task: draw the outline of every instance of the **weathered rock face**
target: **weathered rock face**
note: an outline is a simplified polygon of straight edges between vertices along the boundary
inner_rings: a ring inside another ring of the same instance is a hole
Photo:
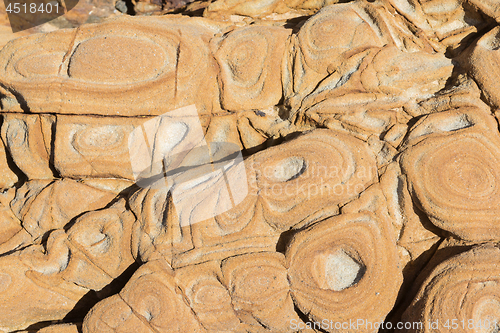
[[[463,331],[468,331],[479,325],[483,331],[494,330],[497,326],[500,307],[498,300],[499,287],[498,282],[499,276],[496,265],[490,263],[498,261],[499,251],[497,245],[489,244],[476,246],[465,252],[444,260],[434,269],[423,283],[417,296],[403,315],[403,321],[420,321],[428,324],[417,327],[412,331],[423,332],[447,332],[456,329]],[[445,322],[450,318],[457,319],[448,325],[431,328],[428,323]]]
[[[207,5],[201,18],[173,14],[135,17],[123,15],[98,23],[19,38],[8,43],[0,52],[0,332],[315,332],[437,331],[452,330],[469,331],[494,332],[499,328],[498,274],[500,147],[497,53],[500,42],[499,27],[500,7],[493,1],[423,1],[395,0],[359,1],[217,1]],[[167,8],[164,2],[135,1],[136,13],[149,13]],[[67,19],[81,24],[78,13],[68,14]]]

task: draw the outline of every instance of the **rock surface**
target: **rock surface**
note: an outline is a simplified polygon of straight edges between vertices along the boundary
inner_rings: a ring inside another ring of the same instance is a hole
[[[447,332],[456,329],[462,331],[469,331],[478,327],[481,331],[495,330],[499,313],[498,292],[498,281],[499,277],[496,266],[490,263],[498,261],[499,250],[496,244],[490,244],[478,245],[465,252],[443,260],[430,274],[423,283],[419,292],[414,300],[403,315],[403,320],[409,322],[435,323],[442,321],[442,327],[431,328],[428,324],[411,331],[424,332]],[[449,322],[450,326],[445,324],[448,318],[456,318],[454,322]]]
[[[195,2],[180,10],[172,8],[186,3],[154,1],[83,2],[42,32],[9,41],[0,51],[0,332],[80,333],[121,332],[314,332],[461,331],[496,332],[500,326],[498,292],[500,164],[498,61],[500,6],[493,0],[259,1],[220,0],[209,3]],[[0,27],[7,27],[4,15],[0,13]],[[120,10],[136,16],[115,13],[114,6]]]

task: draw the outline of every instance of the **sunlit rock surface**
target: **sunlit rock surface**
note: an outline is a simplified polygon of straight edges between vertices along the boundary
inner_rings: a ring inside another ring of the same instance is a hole
[[[219,0],[209,3],[146,1],[82,2],[65,16],[34,29],[12,34],[4,11],[0,16],[0,85],[0,332],[82,333],[119,332],[299,332],[456,331],[497,332],[500,325],[499,278],[498,262],[500,182],[499,82],[500,6],[492,0],[260,1]]]

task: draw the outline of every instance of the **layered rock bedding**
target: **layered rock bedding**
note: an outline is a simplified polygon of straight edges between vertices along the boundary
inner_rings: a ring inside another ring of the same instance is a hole
[[[221,0],[209,3],[133,1],[133,14],[102,14],[96,24],[69,14],[67,20],[77,27],[32,34],[11,40],[0,51],[0,332],[76,333],[141,332],[497,332],[500,325],[500,70],[500,4],[493,0],[253,1]]]

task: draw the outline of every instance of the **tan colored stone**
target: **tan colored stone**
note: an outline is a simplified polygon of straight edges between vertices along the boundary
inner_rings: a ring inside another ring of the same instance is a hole
[[[494,330],[498,321],[500,305],[498,301],[499,286],[497,268],[493,263],[497,262],[500,254],[498,247],[493,244],[489,243],[474,247],[470,250],[447,259],[437,266],[425,280],[415,298],[402,317],[404,321],[421,323],[420,327],[416,327],[415,332],[446,332],[453,331],[453,326],[463,332],[480,322],[483,330]],[[429,327],[429,322],[443,322],[439,327]],[[450,325],[445,326],[447,318],[455,318],[455,322],[449,321]]]
[[[159,4],[154,2],[159,2],[157,1],[137,1],[134,6],[134,10],[139,14],[145,14],[155,12],[160,12],[161,10],[161,3]]]
[[[338,206],[354,198],[377,178],[377,166],[366,143],[339,133],[327,130],[317,130],[282,145],[256,154],[245,162],[246,179],[234,168],[229,170],[226,177],[233,180],[231,184],[243,184],[248,193],[241,203],[215,217],[199,221],[195,218],[196,212],[210,210],[217,202],[210,199],[219,197],[218,191],[226,188],[221,179],[214,183],[210,180],[176,192],[175,188],[141,190],[133,194],[130,200],[131,209],[140,217],[133,233],[133,243],[138,255],[144,259],[160,254],[169,260],[174,268],[209,260],[221,259],[250,252],[269,250],[275,247],[279,231],[285,231],[292,227],[298,228],[338,211]],[[190,222],[186,224],[178,214],[184,211],[190,212]],[[185,202],[194,209],[183,209]],[[173,190],[174,200],[166,193]],[[185,200],[176,199],[180,194]],[[166,221],[160,225],[155,221]]]
[[[258,209],[255,204],[256,197],[250,192],[242,203],[227,211],[217,216],[200,221],[196,220],[187,224],[181,220],[176,212],[182,208],[182,201],[176,206],[168,192],[171,188],[159,189],[145,189],[134,193],[130,199],[130,206],[139,219],[135,225],[132,238],[133,252],[144,260],[150,260],[159,256],[167,260],[175,268],[211,260],[222,259],[232,256],[247,253],[274,249],[276,245],[279,234],[262,219]],[[210,182],[203,182],[192,190],[189,188],[176,194],[187,195],[186,199],[189,206],[195,200],[194,211],[210,210],[216,202],[209,199],[199,202],[197,198],[217,198],[218,194],[213,191],[210,186],[219,189],[227,188],[225,184],[214,184]],[[164,221],[161,225],[156,221]],[[247,182],[244,178],[240,182]],[[224,180],[219,178],[218,183]]]
[[[47,34],[30,36],[10,44],[0,52],[0,58],[8,62],[3,65],[2,82],[7,82],[8,89],[21,94],[26,102],[24,108],[34,112],[54,112],[70,114],[89,114],[126,116],[143,115],[159,115],[171,109],[197,103],[205,114],[219,109],[213,108],[218,97],[216,66],[210,55],[207,40],[220,30],[219,26],[206,20],[175,17],[166,19],[118,17],[97,25],[85,25],[75,30],[60,30]],[[45,45],[44,50],[33,46],[41,43]],[[150,96],[145,100],[144,95]]]
[[[66,314],[72,310],[76,302],[89,290],[64,281],[61,277],[52,278],[44,274],[50,274],[50,266],[44,271],[38,272],[22,261],[23,255],[11,255],[0,258],[0,272],[2,279],[2,288],[0,294],[0,328],[7,332],[25,328],[35,323],[45,321],[62,319]],[[57,253],[58,256],[64,257],[64,253]],[[51,269],[57,269],[57,266]]]
[[[215,41],[218,47],[214,54],[220,69],[220,77],[222,93],[221,98],[222,105],[224,109],[232,111],[255,109],[264,109],[276,105],[282,98],[282,88],[280,84],[282,72],[281,66],[287,40],[291,31],[278,27],[250,26],[234,30],[219,41]]]
[[[17,331],[20,333],[80,333],[81,331],[81,324],[54,324],[56,325],[51,325],[38,330],[29,330]]]
[[[211,332],[215,333],[350,332],[351,328],[333,324],[361,320],[372,323],[460,318],[497,318],[494,264],[498,241],[497,176],[500,142],[496,60],[498,7],[492,0],[401,0],[347,1],[329,6],[330,1],[220,1],[189,6],[179,15],[121,17],[92,25],[14,40],[0,51],[0,104],[2,120],[0,152],[0,326],[2,332],[42,330],[49,332]],[[169,6],[155,0],[131,1],[138,14],[153,14]],[[52,25],[81,23],[86,13],[74,12]],[[462,312],[452,312],[457,303],[462,305]],[[378,331],[365,325],[359,331]]]
[[[116,195],[118,195],[129,190],[133,187],[134,183],[130,181],[122,179],[108,178],[87,178],[80,181],[80,182],[93,188],[113,193]]]
[[[303,122],[308,120],[330,128],[339,128],[343,127],[364,137],[371,135],[380,135],[396,125],[408,122],[408,116],[403,109],[406,105],[414,103],[416,99],[432,95],[444,87],[453,70],[452,62],[441,54],[430,54],[426,52],[410,52],[402,51],[391,45],[380,48],[374,47],[342,63],[336,71],[320,83],[317,88],[302,101],[301,108],[296,116]]]
[[[430,115],[422,119],[414,128],[408,138],[412,145],[401,156],[401,168],[407,178],[410,191],[416,203],[436,226],[447,231],[464,240],[485,241],[498,239],[497,220],[498,215],[496,202],[498,194],[497,185],[499,175],[496,167],[500,158],[500,137],[495,118],[481,111],[461,109],[456,111],[444,112]]]
[[[50,230],[63,228],[72,221],[72,219],[87,211],[97,210],[103,207],[116,197],[116,193],[101,190],[70,179],[63,179],[52,182],[46,181],[31,181],[26,183],[16,192],[16,196],[10,204],[14,213],[22,222],[23,227],[30,235],[33,241],[38,241]]]
[[[218,332],[243,331],[243,326],[233,307],[231,297],[228,290],[222,283],[222,273],[219,261],[211,261],[202,264],[184,267],[176,270],[176,282],[188,300],[190,306],[196,315],[202,326],[206,328],[208,332]]]
[[[18,176],[14,173],[9,165],[7,153],[4,144],[2,140],[0,140],[0,189],[4,190],[9,188],[13,186],[18,180]]]
[[[72,247],[83,254],[85,259],[89,261],[107,275],[112,278],[116,278],[122,274],[134,261],[132,257],[131,246],[130,242],[132,225],[135,219],[132,213],[126,209],[124,200],[121,200],[109,208],[103,210],[90,212],[85,214],[78,218],[73,226],[67,231],[68,241]],[[100,286],[91,287],[89,282],[90,289],[101,290]],[[85,274],[77,269],[74,274]],[[80,277],[74,275],[73,279],[79,279]]]
[[[57,115],[55,125],[54,156],[54,167],[62,177],[81,178],[89,177],[100,178],[121,178],[134,180],[131,165],[128,145],[130,133],[146,120],[140,118],[100,117],[86,117]]]
[[[290,105],[294,111],[298,109],[303,98],[309,94],[317,87],[319,91],[337,86],[342,86],[358,68],[365,57],[370,53],[370,49],[392,44],[399,49],[412,52],[420,50],[430,50],[425,42],[416,38],[406,26],[401,22],[401,18],[392,16],[383,2],[370,3],[358,1],[352,3],[333,5],[324,8],[305,22],[291,42],[289,55],[285,60],[288,68],[288,72],[284,79],[286,103]]]
[[[0,49],[7,44],[11,40],[23,36],[29,35],[32,31],[31,29],[28,31],[21,31],[14,34],[10,25],[10,21],[9,21],[4,2],[0,2]]]
[[[141,189],[133,193],[128,200],[131,210],[137,217],[137,222],[133,225],[131,242],[133,255],[143,261],[148,261],[159,254],[171,263],[172,257],[172,242],[182,242],[183,236],[178,225],[170,225],[166,223],[169,213],[167,208],[171,201],[168,197],[168,188],[161,188],[159,189]]]
[[[269,148],[247,160],[249,167],[255,170],[258,201],[263,211],[263,217],[266,222],[281,231],[285,231],[292,227],[299,228],[321,217],[327,216],[337,209],[341,205],[354,198],[371,184],[378,176],[377,166],[373,155],[365,142],[337,131],[318,129],[278,146]]]
[[[5,114],[3,117],[3,122],[1,130],[2,139],[12,158],[17,167],[30,179],[53,179],[54,175],[49,165],[49,160],[52,153],[51,141],[53,117],[49,116],[28,115],[20,114]]]
[[[10,204],[14,198],[15,193],[15,189],[11,187],[11,189],[0,194],[0,229],[2,232],[0,238],[0,253],[4,253],[15,248],[15,246],[10,247],[10,242],[15,239],[17,235],[23,232],[22,223],[16,216],[12,211]]]
[[[147,125],[152,121],[158,121],[158,118],[140,118],[79,116],[57,115],[55,119],[53,148],[53,168],[63,177],[80,178],[87,182],[102,182],[104,178],[118,178],[116,186],[126,187],[127,181],[133,181],[142,173],[138,170],[142,165],[149,166],[150,160],[161,160],[167,152],[162,147],[169,146],[164,142],[176,131],[167,124],[152,126]],[[279,137],[290,131],[290,122],[281,120],[275,113],[257,115],[252,111],[239,114],[225,114],[210,116],[200,116],[196,121],[196,126],[202,126],[205,136],[205,142],[223,142],[235,144],[241,149],[252,149],[265,142],[268,137]],[[135,132],[141,127],[139,134],[148,136],[151,154],[145,155],[140,146],[139,140],[133,141]],[[182,150],[167,151],[169,155],[180,154]],[[195,123],[189,125],[195,130]],[[137,164],[138,159],[143,162]],[[163,117],[169,116],[167,112]]]
[[[500,41],[500,28],[496,27],[482,37],[474,47],[470,56],[470,67],[469,74],[477,81],[488,101],[491,105],[497,108],[500,107],[500,97],[498,94],[498,68],[494,65],[498,60],[500,55],[499,54],[498,48]]]
[[[231,15],[247,16],[256,18],[261,17],[268,17],[274,13],[284,13],[293,10],[287,6],[284,1],[276,0],[268,1],[264,3],[260,1],[225,0],[218,0],[213,2],[205,9],[204,16],[212,19],[225,18],[230,18]]]
[[[470,2],[472,6],[473,6],[477,8],[484,13],[490,17],[495,19],[498,22],[500,18],[500,7],[498,3],[496,1],[492,0],[486,0],[482,1],[478,0],[471,0]]]
[[[116,294],[100,302],[90,310],[85,319],[82,328],[83,333],[104,332],[125,332],[130,331],[140,333],[151,333],[155,331],[142,321],[123,300],[118,294]]]
[[[78,26],[87,22],[92,23],[100,22],[106,18],[121,14],[115,8],[114,0],[79,0],[74,7],[63,15],[54,20],[48,22],[32,28],[33,24],[26,21],[21,21],[18,16],[17,24],[19,28],[27,28],[24,30],[13,33],[5,6],[5,2],[0,2],[0,49],[6,45],[10,41],[17,38],[37,33],[41,33],[50,32],[59,29],[78,27]],[[58,5],[61,6],[61,1]]]
[[[474,0],[465,2],[458,0],[434,0],[430,1],[416,0],[387,0],[396,10],[413,24],[421,31],[420,33],[430,40],[434,48],[442,50],[446,47],[451,48],[459,48],[461,43],[465,40],[469,42],[476,32],[481,30],[491,24],[486,15],[490,15],[493,6],[490,1],[480,1]],[[473,6],[477,6],[481,9],[488,9],[485,16],[480,10],[475,10]]]
[[[287,274],[284,255],[280,253],[260,252],[258,253],[247,254],[226,259],[222,264],[223,282],[230,294],[233,307],[241,321],[249,325],[259,326],[261,325],[271,330],[282,332],[289,332],[294,331],[290,325],[291,321],[300,322],[299,316],[294,311]]]
[[[79,325],[69,324],[61,324],[59,325],[53,325],[42,329],[37,332],[41,333],[78,333],[80,332]]]
[[[414,205],[411,195],[408,189],[406,176],[401,173],[401,169],[397,163],[392,163],[386,169],[380,180],[380,185],[387,203],[387,214],[397,233],[397,244],[401,261],[405,268],[404,274],[410,282],[418,273],[422,268],[423,263],[427,262],[432,254],[428,251],[441,240],[439,230],[431,224],[421,211]]]
[[[116,10],[115,7],[116,0],[79,0],[76,4],[74,8],[67,12],[63,17],[67,22],[72,24],[71,28],[72,27],[77,27],[85,23],[95,23],[100,22],[107,18],[115,16],[121,14],[121,13]],[[57,22],[48,22],[53,24]],[[70,28],[68,27],[59,27],[62,28]]]
[[[402,279],[402,268],[399,263],[395,239],[390,222],[368,211],[362,211],[358,213],[347,213],[321,221],[296,234],[287,249],[286,256],[291,292],[295,303],[299,309],[315,322],[319,322],[323,320],[336,322],[355,321],[360,318],[370,322],[382,322],[394,305]],[[362,326],[357,329],[363,332],[376,332],[374,328]],[[335,332],[340,330],[328,325],[326,331]]]
[[[93,290],[100,291],[126,270],[133,262],[130,246],[130,231],[135,218],[125,209],[123,199],[108,209],[83,214],[68,231],[58,230],[51,232],[45,246],[34,245],[0,258],[0,269],[5,280],[4,288],[0,295],[0,307],[3,307],[0,316],[3,329],[11,330],[25,328],[35,323],[51,320],[61,320],[72,310],[88,291]],[[29,296],[18,302],[18,306],[12,307],[15,297],[23,294],[27,296],[36,293],[37,301]]]
[[[408,105],[405,106],[405,110],[410,116],[414,117],[423,116],[432,113],[451,110],[459,108],[470,108],[487,110],[488,106],[481,99],[482,92],[473,79],[464,73],[462,73],[450,78],[452,84],[448,83],[446,87],[432,96],[417,100],[417,103]]]
[[[220,142],[231,143],[237,145],[241,149],[243,149],[243,143],[240,137],[238,127],[238,118],[234,115],[224,115],[220,116],[211,118],[207,130],[206,128],[205,139],[206,143],[215,142]],[[257,137],[257,143],[251,144],[250,142],[254,141],[255,134],[251,132],[257,132],[254,130],[249,130],[249,136],[252,136],[252,139],[246,141],[247,145],[245,147],[251,148],[252,147],[258,145],[258,143],[263,143],[258,140],[261,135]]]
[[[144,265],[138,270],[119,294],[98,304],[85,319],[83,326],[83,333],[101,331],[116,332],[133,330],[140,332],[203,332],[207,331],[198,323],[194,314],[182,297],[176,290],[174,273],[165,262],[161,261],[152,261]]]

